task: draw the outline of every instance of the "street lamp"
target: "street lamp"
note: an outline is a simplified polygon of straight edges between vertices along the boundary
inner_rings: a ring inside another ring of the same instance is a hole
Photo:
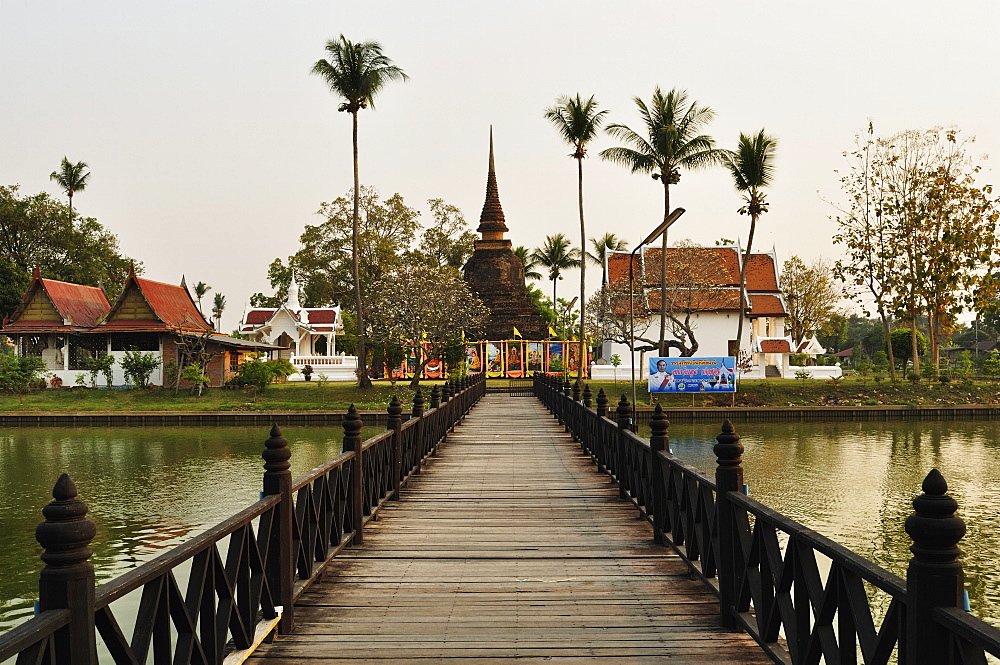
[[[629,275],[629,293],[630,299],[629,303],[630,335],[631,373],[632,407],[632,423],[634,428],[636,419],[636,405],[637,395],[636,388],[635,365],[636,361],[635,352],[634,311],[634,259],[637,251],[663,234],[682,215],[687,211],[683,208],[676,208],[667,216],[661,224],[657,227],[639,244],[630,252]],[[663,307],[662,294],[661,295],[661,307]]]

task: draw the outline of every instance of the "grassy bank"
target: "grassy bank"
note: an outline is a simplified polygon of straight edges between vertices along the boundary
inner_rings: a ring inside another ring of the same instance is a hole
[[[238,389],[209,389],[201,398],[165,389],[131,390],[97,390],[77,388],[48,389],[23,395],[23,402],[18,396],[0,395],[0,411],[25,412],[79,413],[109,411],[342,411],[352,403],[362,410],[384,410],[394,394],[409,408],[412,392],[405,381],[393,387],[387,382],[377,382],[372,390],[359,391],[354,384],[302,382],[273,385],[261,393]],[[971,404],[1000,404],[1000,384],[956,381],[950,383],[930,382],[917,383],[846,379],[838,382],[823,380],[771,380],[743,381],[735,398],[735,405],[752,407],[905,405],[910,406],[957,406]],[[733,402],[732,395],[660,395],[656,397],[664,407],[727,406]],[[623,393],[631,400],[631,386],[627,381],[590,383],[594,397],[602,386],[615,404]],[[638,406],[648,406],[651,399],[643,382],[637,385]],[[431,387],[437,382],[423,381],[421,385],[428,403]],[[496,385],[506,385],[505,381],[497,380]]]

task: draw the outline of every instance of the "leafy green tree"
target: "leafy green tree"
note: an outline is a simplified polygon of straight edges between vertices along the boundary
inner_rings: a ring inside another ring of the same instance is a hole
[[[371,388],[371,380],[368,376],[365,349],[366,334],[359,257],[360,246],[359,227],[360,186],[358,154],[358,114],[360,110],[370,107],[374,110],[374,98],[386,83],[395,80],[405,81],[409,77],[383,53],[381,45],[376,42],[351,42],[342,35],[338,39],[327,41],[326,50],[330,60],[322,59],[314,64],[312,72],[323,77],[330,91],[344,100],[337,110],[350,113],[352,118],[352,138],[354,179],[352,247],[352,273],[354,285],[355,307],[360,363],[359,388]]]
[[[433,223],[424,230],[419,240],[418,250],[414,254],[418,259],[422,258],[433,267],[451,267],[460,270],[472,254],[477,236],[471,231],[462,213],[456,206],[446,203],[442,198],[428,200]]]
[[[144,388],[148,386],[150,375],[160,366],[161,362],[153,353],[146,353],[133,349],[124,353],[120,360],[120,365],[123,370],[126,384],[132,384],[139,388]]]
[[[75,193],[84,190],[89,183],[90,175],[87,164],[81,161],[74,164],[70,162],[66,156],[63,156],[59,171],[54,171],[49,175],[50,179],[58,184],[66,193],[68,197],[68,206],[71,212],[73,207],[72,201]]]
[[[781,283],[788,312],[785,326],[795,343],[803,342],[807,337],[820,331],[837,312],[837,303],[840,293],[835,284],[831,264],[821,258],[816,259],[807,265],[797,256],[793,256],[782,264]]]
[[[542,274],[535,269],[538,265],[538,261],[533,256],[532,251],[524,246],[516,246],[512,251],[519,259],[523,265],[525,280],[542,280]]]
[[[372,323],[371,327],[373,339],[387,345],[398,344],[400,339],[409,344],[427,344],[427,353],[418,358],[418,364],[411,386],[418,387],[420,374],[431,359],[441,358],[448,343],[456,338],[477,338],[489,314],[489,310],[473,295],[464,279],[455,270],[434,268],[424,265],[403,265],[373,287],[370,311]]]
[[[0,354],[0,392],[19,395],[19,400],[23,405],[23,394],[31,389],[33,385],[43,380],[42,374],[45,370],[45,363],[41,358],[34,356],[24,356],[8,354]]]
[[[361,188],[359,228],[360,256],[352,253],[353,237],[353,204],[351,192],[328,203],[322,203],[318,212],[326,220],[319,225],[307,225],[300,237],[300,249],[286,261],[277,258],[269,265],[268,278],[276,293],[270,297],[258,292],[251,297],[251,305],[257,307],[279,307],[284,302],[293,269],[300,287],[300,300],[304,307],[316,307],[339,303],[352,310],[353,278],[353,262],[357,257],[362,284],[366,286],[378,283],[384,276],[403,262],[403,256],[413,243],[420,226],[419,222],[420,212],[408,206],[398,192],[383,201],[375,188],[365,186]]]
[[[763,128],[756,135],[751,136],[741,133],[735,150],[727,156],[726,164],[732,176],[736,190],[744,194],[745,205],[738,210],[751,218],[746,249],[740,268],[740,299],[741,313],[738,319],[737,344],[742,346],[742,334],[744,321],[746,270],[759,217],[769,209],[763,190],[773,183],[775,154],[777,143],[776,139],[766,134]]]
[[[547,270],[548,278],[553,284],[553,291],[552,302],[557,303],[556,290],[557,281],[563,279],[562,275],[563,271],[581,266],[581,262],[577,248],[571,248],[571,242],[563,233],[553,235],[547,236],[541,248],[534,249],[531,254],[531,258]]]
[[[40,266],[44,277],[103,288],[112,302],[134,263],[137,274],[142,272],[141,264],[121,254],[116,236],[94,219],[78,217],[64,204],[43,193],[30,196],[21,195],[18,186],[0,186],[0,315],[11,313],[19,303],[35,265]]]
[[[609,111],[600,109],[593,95],[584,101],[578,92],[575,97],[564,96],[557,99],[556,105],[545,110],[545,117],[553,124],[563,140],[573,148],[573,152],[569,155],[577,161],[578,171],[578,202],[581,246],[579,250],[580,284],[579,301],[580,305],[579,358],[586,359],[586,354],[584,324],[586,316],[585,310],[586,296],[585,282],[586,272],[586,233],[584,213],[583,178],[583,160],[586,156],[587,145],[595,138]],[[578,379],[585,374],[584,362],[579,362]]]
[[[601,157],[630,169],[632,173],[647,173],[663,185],[664,205],[664,223],[670,215],[670,186],[679,182],[682,169],[695,169],[723,163],[728,153],[715,147],[714,139],[702,132],[715,115],[712,109],[689,99],[687,91],[674,88],[664,95],[657,86],[648,105],[639,97],[633,98],[644,126],[642,134],[624,125],[610,124],[606,132],[627,145],[605,149],[600,153]],[[661,296],[666,299],[666,264],[667,232],[662,234],[661,269]],[[666,313],[661,307],[659,345],[660,354],[665,354]]]
[[[212,287],[201,281],[198,281],[194,287],[194,292],[199,312],[203,311],[201,302],[203,297],[210,291]]]
[[[602,270],[602,287],[607,285],[607,260],[610,252],[627,250],[627,242],[619,238],[613,233],[606,233],[599,238],[591,238],[590,241],[593,252],[587,252],[586,259],[592,263],[601,266]]]
[[[914,332],[906,328],[899,328],[891,331],[890,336],[890,343],[893,354],[901,369],[905,370],[907,362],[913,361],[912,353],[914,349],[911,340],[915,337],[917,341],[916,348],[918,356],[926,353],[927,349],[927,338],[923,333],[918,330]],[[914,372],[919,374],[918,370],[914,369]],[[916,362],[914,366],[916,369]]]
[[[216,321],[216,330],[221,331],[221,318],[226,306],[226,298],[222,293],[215,293],[214,298],[212,313]]]

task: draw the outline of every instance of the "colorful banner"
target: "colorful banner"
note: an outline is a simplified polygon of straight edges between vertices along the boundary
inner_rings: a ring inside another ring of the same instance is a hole
[[[486,367],[487,377],[492,378],[504,377],[504,361],[502,351],[501,342],[486,342]]]
[[[543,342],[527,342],[527,372],[532,373],[539,372],[543,372],[545,368]]]
[[[677,358],[651,357],[649,361],[648,371],[649,393],[724,392],[735,392],[735,357]]]
[[[466,345],[466,371],[471,374],[478,374],[483,371],[482,354],[482,349],[480,344]]]
[[[525,375],[523,361],[524,354],[523,349],[523,343],[519,341],[506,341],[506,375],[511,378],[520,378]]]

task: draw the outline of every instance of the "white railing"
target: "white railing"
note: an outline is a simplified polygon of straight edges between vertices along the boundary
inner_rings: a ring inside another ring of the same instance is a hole
[[[299,368],[309,365],[314,369],[321,367],[337,367],[344,366],[352,368],[357,368],[357,356],[292,356],[289,361],[294,365]]]

